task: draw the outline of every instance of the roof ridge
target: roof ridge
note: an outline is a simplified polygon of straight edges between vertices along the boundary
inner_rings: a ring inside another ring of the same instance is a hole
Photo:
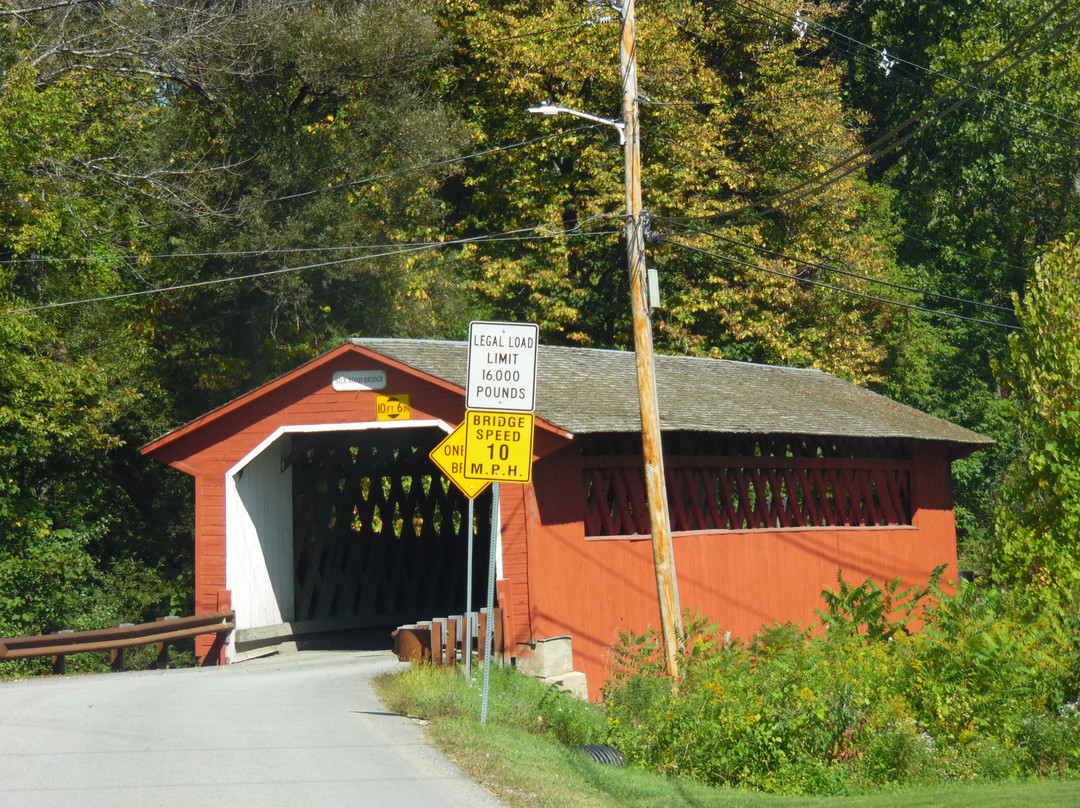
[[[803,368],[786,365],[778,365],[719,357],[653,352],[656,359],[677,361],[681,360],[694,362],[709,361],[777,371],[789,371],[827,375],[825,371],[818,368]],[[391,342],[405,344],[460,345],[467,348],[468,340],[432,339],[419,339],[392,337],[353,337],[348,341],[359,345],[376,342]],[[600,348],[584,346],[555,345],[542,342],[538,347],[540,351],[556,351],[601,353],[622,356],[633,356],[635,352],[631,349],[623,348]]]

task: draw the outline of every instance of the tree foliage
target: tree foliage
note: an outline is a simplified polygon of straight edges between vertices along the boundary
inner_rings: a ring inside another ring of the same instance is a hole
[[[1070,79],[1080,67],[1076,25],[1054,32],[1075,9],[1062,9],[1016,46],[1005,47],[1054,5],[1051,0],[978,0],[959,7],[953,3],[855,3],[850,17],[858,37],[874,47],[885,47],[902,61],[887,73],[880,68],[877,52],[846,44],[854,100],[873,114],[873,133],[891,131],[939,97],[971,98],[940,121],[920,131],[876,163],[875,173],[899,190],[898,206],[906,226],[900,256],[924,272],[933,290],[1006,306],[1011,293],[1022,291],[1027,269],[1043,245],[1075,229],[1080,210],[1076,206],[1078,164],[1076,150],[1080,97]],[[972,345],[1000,333],[959,325],[957,336],[966,336]],[[1004,69],[1007,73],[992,83],[988,79]],[[973,358],[983,360],[985,348]]]
[[[873,164],[872,176],[896,190],[895,209],[904,231],[896,254],[912,283],[944,297],[929,298],[931,306],[987,321],[1013,324],[1010,294],[1023,291],[1028,272],[1042,246],[1080,227],[1077,143],[1080,132],[1080,96],[1074,79],[1080,69],[1080,31],[1074,23],[1050,37],[1077,10],[1070,3],[1030,32],[1031,36],[980,73],[979,69],[1053,6],[1052,0],[973,0],[963,3],[856,0],[829,41],[846,58],[845,86],[855,105],[871,115],[868,139],[886,136],[890,145],[904,135],[912,136]],[[971,321],[936,318],[930,394],[910,402],[993,437],[996,446],[957,463],[957,521],[971,549],[989,544],[997,489],[1016,451],[1016,438],[991,370],[991,360],[1005,352],[1008,329]],[[915,133],[929,115],[903,126],[939,97],[959,98],[973,96],[939,122]],[[984,567],[986,556],[976,549],[964,563]],[[897,60],[888,72],[880,67],[883,48]],[[990,84],[987,79],[1005,68],[1009,72]],[[977,301],[988,306],[974,306],[949,297]]]
[[[548,101],[615,121],[622,118],[617,20],[595,21],[582,1],[342,0],[0,0],[0,595],[26,627],[52,627],[94,592],[111,592],[111,615],[180,588],[189,565],[191,498],[186,479],[139,457],[136,447],[352,334],[453,338],[480,317],[532,320],[550,342],[624,348],[632,342],[623,224],[623,157],[614,128],[569,117],[534,117],[527,108]],[[921,294],[917,289],[1001,306],[1022,289],[1037,246],[1078,228],[1076,29],[1036,49],[998,83],[859,171],[861,149],[961,82],[1051,2],[773,2],[769,6],[650,0],[637,13],[644,198],[651,223],[647,260],[659,272],[662,302],[653,317],[659,350],[823,368],[997,437],[999,447],[956,464],[960,533],[987,533],[1000,471],[1015,448],[1010,420],[987,359],[1007,349],[1002,330],[986,323],[948,320],[905,308],[912,303],[1005,322],[1012,314]],[[1037,534],[1033,515],[1022,509],[997,521],[1031,570],[1047,566],[1014,537]],[[63,572],[54,604],[13,594],[45,569]],[[1041,495],[1039,471],[1019,465],[1008,495],[1023,504],[1022,476]],[[1050,440],[1024,425],[1025,464]],[[877,66],[881,44],[904,59],[889,73]],[[1026,332],[1011,348],[1036,357]]]
[[[905,364],[916,381],[918,360],[906,348],[919,341],[918,321],[909,312],[857,296],[881,292],[872,281],[896,279],[892,255],[891,194],[855,173],[803,195],[785,193],[858,150],[861,119],[846,112],[839,91],[840,72],[827,53],[803,46],[799,39],[711,5],[665,0],[640,7],[638,29],[645,208],[653,219],[649,261],[660,273],[663,303],[656,319],[658,345],[669,350],[826,369],[854,379],[881,381]],[[465,234],[528,231],[525,240],[473,246],[468,277],[498,315],[535,319],[548,340],[622,347],[630,343],[627,282],[622,238],[623,166],[615,131],[570,117],[538,120],[526,110],[547,101],[605,118],[622,119],[617,22],[586,26],[586,11],[580,3],[475,2],[465,0],[444,5],[440,18],[457,48],[453,66],[445,74],[451,100],[479,144],[527,144],[471,163],[456,201]],[[808,11],[816,20],[838,12],[825,2]],[[792,14],[799,4],[782,4]]]
[[[230,167],[207,176],[200,212],[160,222],[164,251],[178,257],[159,263],[170,283],[197,283],[224,278],[251,279],[163,300],[153,314],[160,346],[188,373],[188,384],[216,398],[233,394],[354,332],[419,336],[438,331],[442,318],[455,323],[455,286],[435,276],[423,255],[401,249],[414,241],[438,240],[443,210],[435,191],[454,168],[440,164],[456,155],[460,139],[427,75],[440,50],[436,31],[420,4],[335,2],[261,7],[254,22],[240,17],[232,23],[250,39],[250,70],[229,73],[226,53],[221,55],[212,93],[192,93],[181,86],[171,97],[159,142],[162,155],[179,155],[194,167],[210,153],[215,164]],[[201,358],[196,368],[185,359],[193,353]]]
[[[430,262],[399,248],[437,234],[443,210],[437,186],[450,173],[459,138],[429,76],[440,51],[436,30],[421,5],[390,2],[210,2],[187,0],[165,3],[30,0],[0,4],[0,351],[0,598],[12,619],[3,632],[52,630],[89,611],[91,597],[126,588],[101,614],[169,598],[190,574],[190,496],[184,476],[137,456],[137,446],[355,330],[428,336],[468,311],[455,305],[458,287],[433,273]],[[72,584],[35,585],[31,609],[26,587],[41,568]]]
[[[1003,489],[998,514],[1000,557],[996,572],[999,581],[1050,590],[1074,590],[1080,587],[1080,317],[1080,244],[1072,234],[1039,258],[1023,299],[1015,296],[1015,305],[1024,330],[1010,338],[1008,356],[996,367],[1020,432],[1022,453]]]

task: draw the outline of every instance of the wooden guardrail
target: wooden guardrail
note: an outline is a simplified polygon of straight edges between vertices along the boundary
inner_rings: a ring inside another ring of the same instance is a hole
[[[235,628],[235,611],[228,610],[192,616],[159,618],[156,622],[140,624],[124,624],[108,629],[76,632],[72,631],[61,631],[54,634],[8,638],[0,638],[0,660],[22,659],[49,656],[53,658],[53,673],[64,673],[66,668],[65,656],[70,654],[94,651],[110,651],[113,670],[123,668],[123,648],[156,643],[158,652],[158,668],[168,667],[168,643],[175,640],[210,633],[217,634],[220,641]]]
[[[393,640],[393,651],[401,661],[423,661],[438,666],[455,667],[459,661],[463,663],[467,655],[476,654],[480,663],[484,661],[484,639],[487,629],[487,609],[481,611],[439,618],[399,627],[391,633]],[[493,626],[493,660],[503,655],[502,608],[495,608]]]

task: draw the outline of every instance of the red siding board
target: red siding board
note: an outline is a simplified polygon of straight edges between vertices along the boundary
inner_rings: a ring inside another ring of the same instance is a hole
[[[167,462],[184,464],[207,472],[212,470],[223,473],[254,449],[278,428],[296,425],[342,424],[375,421],[375,395],[409,393],[414,420],[441,420],[456,424],[464,414],[462,397],[427,380],[396,371],[388,373],[388,382],[385,390],[376,392],[334,391],[330,385],[333,372],[340,370],[370,369],[379,365],[377,361],[365,358],[362,362],[341,363],[321,366],[277,387],[263,396],[251,399],[179,438],[167,447],[149,447],[148,451]]]
[[[530,642],[532,636],[531,627],[531,617],[528,607],[529,582],[527,572],[527,565],[521,563],[521,558],[528,558],[528,529],[529,525],[527,497],[531,487],[526,485],[502,484],[500,488],[501,536],[503,559],[503,577],[512,596],[512,603],[499,603],[509,614],[505,622],[511,634],[503,639],[509,649],[518,643]]]
[[[948,487],[949,467],[944,454],[931,452],[917,461],[923,485],[914,492],[915,527],[777,529],[677,535],[674,540],[676,570],[682,608],[707,614],[737,637],[748,637],[764,625],[789,620],[809,624],[817,619],[814,610],[823,606],[819,592],[836,584],[837,570],[843,569],[846,580],[860,582],[869,576],[880,582],[901,575],[905,585],[925,581],[934,565],[948,563],[947,579],[956,580],[955,536]],[[650,540],[585,540],[582,506],[575,521],[565,480],[580,479],[580,460],[566,452],[534,466],[534,484],[540,508],[529,546],[529,589],[535,638],[571,634],[576,667],[587,674],[591,698],[598,698],[610,666],[610,649],[622,631],[660,627]]]
[[[413,374],[395,363],[383,362],[355,346],[345,346],[271,383],[146,447],[146,452],[196,476],[196,523],[195,598],[198,612],[215,611],[218,591],[226,586],[225,529],[225,473],[278,429],[294,425],[320,425],[375,421],[375,392],[336,391],[330,386],[334,371],[385,368],[387,376],[386,394],[409,393],[415,420],[441,420],[456,424],[464,415],[462,395],[450,385]]]

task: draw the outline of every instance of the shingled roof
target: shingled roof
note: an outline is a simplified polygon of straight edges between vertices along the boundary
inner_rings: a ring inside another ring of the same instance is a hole
[[[993,442],[986,437],[927,414],[820,371],[705,358],[657,355],[655,361],[662,429],[742,434],[798,434],[841,437],[894,438],[941,441],[953,444],[961,455]],[[573,434],[640,431],[640,421],[634,354],[629,352],[540,345],[537,357],[536,416]],[[466,380],[467,350],[466,342],[358,338],[352,343],[463,388]]]

